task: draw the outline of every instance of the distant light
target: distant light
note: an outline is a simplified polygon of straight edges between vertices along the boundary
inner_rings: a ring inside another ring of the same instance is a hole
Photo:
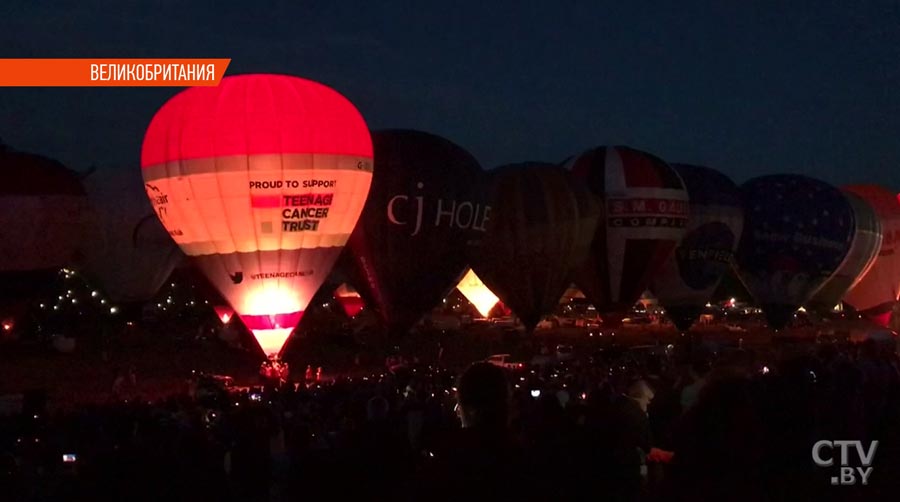
[[[106,300],[105,299],[101,299],[101,303],[100,301],[101,304],[106,304]]]
[[[76,298],[72,298],[71,301],[72,304],[77,304],[77,300]]]
[[[45,308],[45,304],[43,303],[42,303],[38,306],[42,309]]]
[[[13,323],[9,321],[5,321],[2,323],[2,327],[4,331],[10,331],[13,327]]]
[[[92,291],[91,296],[92,297],[97,297],[99,294],[99,292],[95,290],[96,291]]]
[[[118,308],[114,306],[110,308],[110,313],[112,314],[116,314],[118,312]]]
[[[56,304],[53,308],[53,310],[58,310],[59,308],[58,304],[57,306]]]

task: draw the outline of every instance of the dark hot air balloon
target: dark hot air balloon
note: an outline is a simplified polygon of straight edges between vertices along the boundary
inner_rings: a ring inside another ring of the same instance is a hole
[[[225,298],[268,356],[277,356],[338,257],[363,208],[372,178],[372,143],[366,124],[354,106],[336,91],[312,81],[281,75],[243,75],[223,78],[219,86],[190,88],[174,96],[157,112],[148,129],[143,143],[142,164],[146,191],[161,222],[175,240]]]
[[[472,268],[489,288],[520,318],[527,330],[532,331],[542,317],[555,309],[562,295],[571,283],[573,269],[586,258],[601,210],[589,192],[580,186],[565,170],[551,164],[539,163],[524,163],[500,167],[490,172],[491,215],[481,242],[474,242],[470,249]]]
[[[481,186],[483,173],[477,161],[461,147],[439,136],[413,130],[387,130],[373,133],[376,168],[369,199],[347,246],[351,281],[368,304],[376,309],[385,325],[394,334],[404,333],[428,311],[437,305],[455,287],[466,267],[465,247],[472,234],[482,231],[490,209],[483,203]]]
[[[883,239],[876,258],[869,270],[860,279],[844,296],[844,301],[867,317],[884,326],[888,324],[892,310],[900,294],[900,228],[900,204],[893,192],[877,185],[853,185],[844,187],[845,190],[862,198],[873,208],[881,224]]]
[[[852,206],[838,189],[822,181],[804,176],[786,174],[765,176],[751,179],[741,186],[745,212],[744,232],[736,256],[737,273],[764,312],[771,328],[780,329],[786,325],[794,313],[841,265],[851,246],[855,225]]]
[[[654,278],[650,288],[666,310],[667,314],[680,331],[687,331],[700,315],[705,305],[710,299],[725,273],[730,270],[743,227],[743,213],[740,189],[727,176],[715,170],[705,167],[680,164],[672,164],[683,181],[690,199],[690,212],[686,232],[680,243]]]
[[[564,162],[575,177],[585,183],[605,209],[605,215],[598,225],[589,256],[576,273],[575,282],[606,320],[615,323],[631,308],[649,286],[652,278],[661,268],[683,236],[688,216],[688,196],[681,178],[666,162],[650,154],[623,146],[594,148]]]
[[[184,259],[184,255],[160,222],[146,197],[141,175],[133,170],[107,168],[93,171],[82,179],[90,204],[86,236],[79,247],[81,256],[79,270],[90,282],[98,287],[117,305],[132,303],[140,304],[149,300],[157,293],[179,263]]]
[[[835,272],[815,293],[806,305],[807,310],[822,314],[829,312],[837,305],[848,290],[858,283],[874,263],[882,243],[882,235],[881,222],[874,210],[866,201],[851,192],[843,192],[853,209],[855,226],[854,236],[850,249],[842,263]]]
[[[28,301],[32,299],[53,283],[61,267],[71,266],[76,258],[77,246],[84,233],[83,221],[88,199],[76,175],[58,162],[39,155],[14,151],[0,144],[0,307],[7,316],[15,317],[22,314]]]

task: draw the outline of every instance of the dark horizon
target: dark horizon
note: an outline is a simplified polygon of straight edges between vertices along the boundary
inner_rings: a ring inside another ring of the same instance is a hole
[[[885,2],[845,5],[840,2],[758,6],[694,2],[659,6],[562,4],[527,10],[509,1],[411,9],[397,3],[299,6],[285,1],[279,8],[239,8],[220,3],[109,7],[98,2],[58,2],[51,6],[16,0],[4,4],[0,18],[1,57],[232,57],[228,74],[263,72],[295,74],[333,86],[357,105],[371,128],[415,128],[442,135],[471,151],[485,168],[525,160],[559,161],[582,150],[602,144],[626,144],[658,155],[669,161],[708,165],[740,182],[757,175],[788,171],[818,177],[834,184],[876,183],[900,190],[900,144],[900,100],[893,91],[900,83],[900,5]],[[15,148],[45,154],[80,172],[92,165],[138,168],[142,135],[153,114],[178,88],[8,88],[0,90],[0,139]]]

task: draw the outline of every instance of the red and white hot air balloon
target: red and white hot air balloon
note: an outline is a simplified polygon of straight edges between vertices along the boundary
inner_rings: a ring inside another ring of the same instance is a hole
[[[488,317],[491,311],[498,303],[499,299],[482,281],[470,267],[457,287],[460,292],[476,309],[480,313],[482,317]]]
[[[219,86],[190,88],[173,97],[157,112],[146,132],[142,153],[142,170],[147,193],[157,214],[170,235],[195,262],[233,308],[268,356],[277,356],[300,319],[306,307],[333,267],[363,208],[371,184],[373,159],[371,138],[365,122],[355,107],[345,98],[329,87],[304,79],[281,75],[243,75],[224,78]]]

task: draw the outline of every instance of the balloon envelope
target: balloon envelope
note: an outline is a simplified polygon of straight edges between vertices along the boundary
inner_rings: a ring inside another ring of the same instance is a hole
[[[805,303],[811,296],[838,268],[849,251],[855,228],[853,208],[839,190],[819,180],[799,175],[772,175],[750,179],[741,186],[745,212],[744,230],[736,257],[737,273],[764,312],[771,328],[780,329],[785,326],[796,309]]]
[[[690,199],[690,212],[685,236],[653,279],[651,289],[677,328],[685,332],[699,316],[723,277],[730,269],[743,227],[743,213],[740,189],[727,176],[715,170],[705,167],[680,164],[672,164],[683,181]]]
[[[150,300],[159,290],[184,257],[178,246],[163,227],[146,197],[142,178],[135,170],[107,168],[94,171],[82,179],[90,203],[87,236],[80,245],[81,263],[79,270],[116,303],[143,302]]]
[[[87,202],[84,191],[76,175],[58,162],[39,155],[9,150],[0,145],[0,300],[20,302],[31,298],[56,277],[61,267],[71,265],[75,258],[78,243],[83,235],[83,220]]]
[[[681,178],[666,162],[650,154],[626,147],[597,147],[568,160],[566,164],[576,178],[584,182],[605,209],[605,216],[598,224],[589,255],[576,272],[575,282],[600,313],[622,313],[631,308],[649,286],[652,278],[660,269],[671,254],[684,233],[688,215],[688,196]]]
[[[855,226],[854,236],[850,249],[843,262],[834,273],[819,289],[807,303],[807,309],[815,312],[824,313],[833,309],[841,300],[847,291],[861,280],[874,263],[882,243],[882,233],[881,222],[874,210],[866,201],[851,192],[843,192],[853,209]]]
[[[145,134],[141,162],[146,191],[162,224],[235,310],[267,355],[279,352],[332,267],[353,228],[365,202],[372,176],[372,147],[368,129],[356,108],[336,91],[315,82],[283,75],[243,75],[223,78],[219,86],[190,88],[175,96],[158,111]]]
[[[869,270],[860,279],[844,296],[845,302],[882,325],[886,325],[890,317],[890,313],[900,294],[900,228],[900,204],[893,192],[877,185],[849,185],[843,189],[862,198],[873,208],[881,223],[883,239],[876,258]]]
[[[483,282],[472,269],[468,269],[462,280],[458,283],[457,288],[460,292],[476,309],[480,313],[482,317],[488,317],[491,311],[498,303],[499,299]]]
[[[586,258],[600,212],[590,193],[581,187],[565,170],[551,164],[539,163],[523,163],[498,168],[490,172],[491,214],[484,237],[470,248],[472,268],[484,282],[521,320],[528,330],[533,330],[543,315],[550,313],[558,304],[560,298],[571,282],[573,268]]]
[[[473,233],[482,231],[488,210],[482,200],[481,181],[483,173],[477,161],[461,147],[439,136],[413,130],[386,130],[373,133],[376,168],[369,199],[348,244],[352,281],[363,298],[376,309],[387,328],[396,333],[405,332],[429,310],[439,304],[456,285],[466,267],[465,250],[467,241]]]

